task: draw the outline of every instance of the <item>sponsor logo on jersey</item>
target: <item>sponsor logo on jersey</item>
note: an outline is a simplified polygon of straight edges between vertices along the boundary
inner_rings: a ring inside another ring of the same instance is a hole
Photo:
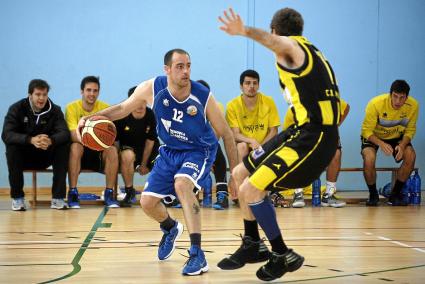
[[[172,129],[169,129],[169,132],[170,136],[171,136],[183,141],[187,141],[189,140],[185,133],[184,132]]]
[[[164,99],[163,101],[163,105],[167,107],[169,106],[169,100],[168,99]]]
[[[195,170],[198,174],[199,172],[198,165],[194,163],[190,162],[186,162],[184,163],[183,163],[182,167],[184,167],[189,168]]]
[[[190,105],[187,109],[187,114],[192,115],[190,116],[195,116],[197,114],[197,110],[196,106],[192,105]]]
[[[171,126],[171,121],[163,119],[162,117],[161,119],[161,123],[162,121],[163,125],[167,132],[169,132],[169,130]]]
[[[273,166],[277,168],[277,170],[279,170],[281,166],[281,164],[272,163]]]
[[[256,149],[253,151],[252,152],[252,157],[255,159],[257,159],[262,156],[265,152],[261,146],[260,147]]]
[[[264,123],[260,123],[260,124],[251,125],[243,126],[243,130],[249,132],[253,133],[259,131],[263,131],[265,127]]]

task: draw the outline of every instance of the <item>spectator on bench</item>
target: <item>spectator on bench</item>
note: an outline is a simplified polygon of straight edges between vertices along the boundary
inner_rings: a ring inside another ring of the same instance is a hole
[[[221,145],[219,144],[216,155],[215,160],[213,164],[213,170],[216,182],[216,201],[213,205],[213,209],[220,210],[226,209],[229,207],[228,196],[228,191],[227,178],[226,176],[227,172],[227,168],[226,161]],[[198,80],[197,82],[201,83],[210,90],[210,86],[206,81],[202,80]],[[224,116],[224,108],[222,104],[217,101],[217,104]]]
[[[154,114],[151,108],[146,107],[146,104],[143,104],[126,117],[115,122],[117,129],[117,139],[119,142],[120,153],[119,151],[121,175],[124,181],[126,194],[124,199],[121,203],[121,207],[131,207],[132,201],[135,196],[135,190],[133,186],[133,180],[135,169],[142,175],[148,174],[151,170],[155,159],[159,153],[159,140],[156,131],[156,123]],[[128,97],[132,96],[136,86],[128,90]]]
[[[51,165],[53,168],[53,175],[51,209],[66,209],[67,205],[64,199],[66,195],[66,177],[69,153],[69,149],[70,135],[60,107],[56,105],[49,99],[48,95],[50,87],[46,81],[39,79],[35,79],[30,81],[28,88],[28,97],[20,100],[12,105],[9,109],[4,121],[2,138],[6,146],[6,155],[9,174],[9,181],[11,190],[12,206],[12,210],[17,211],[26,211],[23,187],[24,183],[23,174],[24,169],[45,169]]]
[[[380,146],[382,152],[387,156],[392,155],[397,163],[402,163],[397,173],[397,177],[389,199],[389,204],[395,206],[403,206],[407,205],[401,197],[401,190],[410,174],[414,168],[416,155],[411,142],[416,131],[416,123],[418,115],[418,104],[416,100],[409,95],[410,87],[405,80],[396,80],[391,84],[390,92],[373,98],[367,105],[361,132],[361,152],[364,163],[364,177],[370,193],[366,206],[377,206],[379,201],[379,196],[376,187],[376,173],[375,166],[377,150]]]
[[[79,197],[77,186],[78,177],[81,169],[87,169],[106,174],[106,188],[104,194],[105,205],[111,208],[120,207],[114,197],[113,188],[116,181],[118,169],[118,152],[116,147],[110,147],[101,152],[95,151],[83,146],[79,141],[76,135],[77,128],[80,118],[97,112],[108,107],[107,103],[98,100],[100,85],[99,78],[94,76],[86,76],[82,81],[80,86],[81,90],[82,99],[74,101],[68,104],[65,111],[65,116],[71,136],[72,143],[70,149],[69,172],[69,182],[68,203],[70,208],[80,208]]]
[[[227,104],[226,115],[226,119],[234,134],[237,146],[239,162],[253,150],[261,150],[261,146],[275,136],[278,132],[278,128],[280,124],[280,120],[276,105],[272,97],[267,96],[258,91],[260,84],[260,75],[254,70],[246,70],[240,74],[240,84],[241,94]],[[237,195],[232,198],[236,199]]]

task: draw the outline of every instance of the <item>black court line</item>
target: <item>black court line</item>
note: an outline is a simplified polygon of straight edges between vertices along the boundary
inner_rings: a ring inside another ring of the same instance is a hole
[[[366,227],[362,228],[356,227],[357,228],[347,227],[328,227],[324,228],[320,227],[313,227],[309,228],[301,228],[305,231],[312,230],[352,230],[356,231],[361,230],[409,230],[407,231],[416,230],[425,230],[425,227],[409,227],[399,228],[383,227],[375,228],[377,227],[372,228]],[[66,234],[77,233],[84,233],[87,231],[27,231],[23,232],[11,231],[2,231],[0,234],[43,234],[43,233],[47,234],[51,233],[56,235],[62,233]],[[128,233],[135,232],[133,233],[145,232],[160,231],[159,227],[158,229],[152,229],[130,230],[108,230],[108,233]],[[214,228],[216,229],[208,228],[203,228],[202,230],[203,232],[214,231],[228,231],[232,232],[237,231],[244,231],[244,228]],[[300,228],[286,228],[279,231],[284,232],[295,231],[300,230]]]
[[[71,263],[73,266],[73,271],[61,277],[39,283],[42,284],[56,282],[73,276],[81,270],[79,263],[82,257],[87,249],[99,249],[97,248],[89,248],[89,246],[99,228],[110,228],[112,223],[101,223],[108,211],[106,206],[102,211],[74,258]],[[294,280],[285,282],[289,283],[310,281],[328,279],[357,276],[362,276],[366,277],[372,274],[419,268],[425,267],[425,263],[420,265],[410,266],[374,271],[359,273],[351,273],[340,275]],[[323,238],[325,239],[308,239],[308,241],[317,240],[321,241],[326,240],[353,241],[374,241],[372,240],[342,239],[336,238],[332,239]],[[21,265],[0,265],[3,266],[16,266],[47,265],[70,265],[68,264],[23,264]],[[387,281],[394,281],[386,278],[379,278],[380,280]],[[158,245],[150,243],[147,247],[154,247]],[[227,240],[219,240],[222,241],[237,241],[233,239],[229,239]],[[218,242],[214,240],[206,240],[206,242]],[[313,265],[304,265],[308,267],[318,267]],[[25,232],[14,232],[18,234],[25,234]],[[182,250],[187,248],[177,247],[177,249]],[[302,241],[307,241],[304,239],[298,239]],[[327,228],[316,228],[319,229],[329,229]],[[372,228],[375,229],[385,229],[383,228]],[[372,247],[382,247],[380,246],[369,246]],[[157,230],[147,230],[150,231],[159,231]],[[124,231],[115,231],[119,233]],[[135,243],[134,241],[126,243]],[[390,228],[394,230],[398,228]],[[218,231],[216,229],[210,231]],[[41,232],[33,232],[37,234]],[[379,242],[383,240],[375,240]],[[415,241],[407,241],[410,242],[417,242]],[[406,227],[401,229],[407,229]],[[233,230],[232,228],[227,230]],[[298,228],[293,230],[299,230]],[[145,229],[140,231],[146,231]],[[296,241],[295,239],[290,241]],[[213,252],[212,250],[207,252]]]
[[[331,276],[323,277],[310,278],[304,279],[285,281],[285,283],[291,283],[302,282],[320,280],[329,279],[333,279],[346,277],[359,276],[367,276],[380,273],[397,271],[411,269],[420,268],[425,267],[425,264],[420,264],[422,265],[409,266],[382,270],[365,272],[361,273],[351,273],[340,275]]]

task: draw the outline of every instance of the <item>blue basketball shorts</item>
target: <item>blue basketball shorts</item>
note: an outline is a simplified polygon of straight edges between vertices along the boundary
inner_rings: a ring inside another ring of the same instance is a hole
[[[162,146],[159,150],[159,154],[145,184],[142,195],[149,195],[164,199],[164,202],[168,203],[173,201],[177,197],[174,186],[174,180],[178,177],[185,177],[192,181],[194,185],[194,192],[196,193],[202,188],[208,187],[211,182],[210,173],[213,162],[214,162],[217,149],[217,146],[202,150],[177,150],[171,149],[166,146]]]

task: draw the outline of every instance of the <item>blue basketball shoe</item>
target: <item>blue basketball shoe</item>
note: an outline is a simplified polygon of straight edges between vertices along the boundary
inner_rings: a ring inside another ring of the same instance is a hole
[[[223,210],[228,208],[229,207],[228,194],[227,192],[217,192],[217,199],[216,203],[213,204],[213,208],[217,210]]]
[[[104,202],[105,206],[109,207],[110,208],[118,208],[120,207],[118,201],[114,200],[114,193],[112,189],[105,189],[104,194]]]
[[[175,221],[176,223],[173,228],[171,228],[169,232],[161,228],[164,234],[159,244],[158,252],[158,256],[159,260],[164,260],[170,257],[173,252],[174,252],[175,248],[175,244],[178,238],[180,237],[184,230],[182,224],[177,221]]]
[[[68,193],[68,204],[69,208],[75,209],[79,209],[80,207],[79,194],[77,188],[71,188]]]
[[[200,247],[199,246],[191,245],[189,252],[188,250],[189,256],[189,258],[185,264],[183,268],[182,274],[185,275],[192,276],[201,274],[208,271],[209,269],[204,253]]]

